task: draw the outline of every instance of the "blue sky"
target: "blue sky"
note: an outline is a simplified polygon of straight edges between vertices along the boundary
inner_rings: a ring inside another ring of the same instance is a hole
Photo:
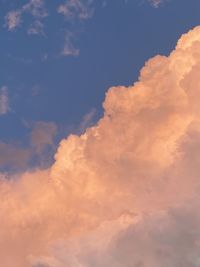
[[[116,85],[128,85],[136,81],[140,70],[146,60],[157,54],[168,54],[174,47],[180,35],[200,23],[200,2],[196,0],[171,0],[167,1],[127,0],[89,0],[67,0],[50,1],[40,0],[17,0],[9,1],[1,0],[0,19],[0,33],[1,37],[0,56],[2,64],[0,75],[0,153],[3,155],[7,153],[9,159],[15,152],[24,154],[24,165],[18,164],[16,159],[0,162],[0,169],[26,168],[40,164],[45,166],[52,162],[54,151],[59,140],[70,133],[80,133],[88,126],[96,122],[102,115],[102,103],[106,92],[109,87]],[[38,145],[33,136],[38,134],[42,138]],[[43,161],[44,155],[48,153],[49,157]]]

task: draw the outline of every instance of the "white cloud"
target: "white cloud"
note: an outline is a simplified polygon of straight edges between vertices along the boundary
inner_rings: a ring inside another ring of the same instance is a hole
[[[3,86],[0,90],[0,115],[6,115],[4,114],[8,113],[9,109],[9,103],[8,92],[8,88],[5,86]]]

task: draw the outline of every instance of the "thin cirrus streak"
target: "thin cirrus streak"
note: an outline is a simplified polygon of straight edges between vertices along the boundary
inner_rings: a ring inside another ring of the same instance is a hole
[[[94,126],[88,129],[80,136],[72,135],[61,141],[55,157],[55,162],[49,169],[15,175],[7,181],[2,174],[0,188],[0,216],[1,220],[0,237],[0,253],[1,265],[5,267],[120,267],[124,266],[173,267],[199,266],[200,260],[200,221],[199,210],[200,204],[199,193],[200,109],[199,101],[200,93],[199,73],[200,69],[200,26],[181,37],[174,51],[168,56],[157,56],[149,60],[141,71],[139,79],[133,86],[127,87],[120,86],[109,89],[103,105],[105,110],[103,118]]]

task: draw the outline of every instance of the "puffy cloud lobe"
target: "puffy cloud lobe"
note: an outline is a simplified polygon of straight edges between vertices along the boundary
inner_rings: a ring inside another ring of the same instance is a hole
[[[62,141],[55,156],[55,163],[48,169],[16,175],[7,180],[2,175],[0,189],[1,202],[0,207],[1,228],[0,233],[0,253],[1,263],[7,267],[67,267],[83,267],[132,266],[136,267],[199,266],[200,241],[199,228],[199,170],[200,124],[199,99],[200,37],[200,26],[180,38],[175,50],[168,57],[157,56],[147,62],[142,70],[138,81],[131,87],[113,87],[108,91],[104,104],[104,115],[95,126],[88,128],[81,136],[73,135]]]

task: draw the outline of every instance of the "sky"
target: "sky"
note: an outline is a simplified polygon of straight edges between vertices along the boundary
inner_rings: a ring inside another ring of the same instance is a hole
[[[106,92],[111,86],[120,85],[129,85],[136,81],[140,70],[146,60],[158,54],[167,55],[174,47],[179,36],[199,23],[199,1],[178,0],[174,1],[141,1],[137,0],[97,1],[44,1],[40,0],[30,1],[9,1],[1,0],[0,18],[1,22],[1,37],[0,58],[3,65],[0,76],[0,128],[0,140],[5,148],[11,145],[10,149],[14,149],[26,155],[25,169],[40,165],[45,167],[52,162],[55,150],[60,140],[71,133],[81,133],[84,129],[97,121],[103,115],[102,104]],[[37,126],[41,122],[52,127],[52,122],[56,129],[51,136],[47,136],[47,145],[43,139],[43,149],[49,153],[48,160],[35,160],[38,156],[34,149],[36,144],[32,144],[31,137],[32,133]],[[9,162],[0,163],[0,168],[6,171],[21,170],[22,166],[18,166],[17,160],[13,159]]]
[[[200,127],[200,82],[199,78],[200,66],[200,0],[59,0],[55,1],[39,0],[0,0],[0,59],[3,64],[0,73],[0,252],[1,264],[5,267],[177,267],[200,267],[200,217],[199,213],[200,201],[199,165]]]

